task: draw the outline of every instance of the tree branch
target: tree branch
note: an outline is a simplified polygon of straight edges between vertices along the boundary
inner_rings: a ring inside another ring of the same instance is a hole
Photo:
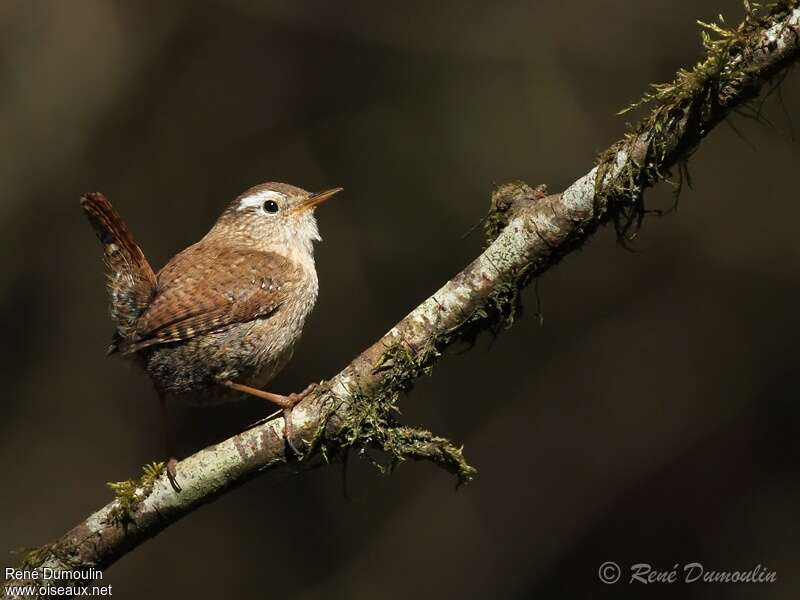
[[[800,0],[791,0],[772,6],[765,15],[757,15],[746,2],[746,19],[735,29],[702,24],[712,35],[703,36],[707,58],[692,69],[680,71],[673,83],[656,86],[642,101],[655,103],[649,115],[600,157],[596,166],[562,193],[546,196],[542,187],[534,189],[521,182],[501,185],[495,190],[486,230],[491,243],[480,256],[294,409],[295,443],[306,442],[306,457],[300,462],[285,450],[282,419],[262,423],[180,461],[176,473],[183,490],[176,494],[160,468],[148,467],[141,480],[116,484],[117,497],[56,541],[28,554],[23,568],[65,570],[104,569],[188,513],[263,472],[316,467],[344,449],[378,447],[396,459],[429,459],[458,475],[460,481],[468,481],[474,474],[455,445],[428,432],[400,426],[394,421],[392,409],[400,391],[409,390],[415,379],[428,372],[448,346],[459,340],[471,341],[481,330],[497,330],[512,323],[519,305],[519,291],[580,244],[601,225],[613,221],[623,242],[638,228],[644,214],[643,190],[667,176],[671,167],[684,162],[704,136],[733,110],[755,97],[766,83],[796,60],[800,51]]]

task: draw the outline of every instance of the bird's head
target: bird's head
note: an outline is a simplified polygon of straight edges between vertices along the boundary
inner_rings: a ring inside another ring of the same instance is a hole
[[[343,189],[335,188],[315,193],[284,183],[270,182],[250,188],[230,203],[206,238],[217,239],[222,235],[222,241],[233,244],[254,247],[259,250],[277,252],[281,254],[307,253],[309,257],[313,257],[313,241],[321,241],[314,213],[316,208]]]

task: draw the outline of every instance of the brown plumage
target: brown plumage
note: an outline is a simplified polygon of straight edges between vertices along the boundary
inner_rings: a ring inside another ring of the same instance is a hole
[[[288,362],[317,296],[318,286],[313,254],[313,242],[320,240],[313,208],[332,196],[339,188],[314,195],[288,184],[268,183],[250,189],[230,203],[214,226],[202,240],[176,255],[156,276],[124,222],[101,193],[89,193],[82,198],[81,205],[104,248],[108,277],[109,304],[116,329],[111,349],[137,361],[152,378],[160,394],[174,395],[198,403],[216,400],[232,389],[257,395],[277,403],[285,409],[287,438],[290,434],[289,411],[301,396],[281,396],[254,389],[266,384]]]
[[[176,256],[158,275],[159,291],[140,316],[129,342],[123,349],[124,353],[134,352],[156,344],[185,341],[196,336],[212,332],[222,332],[237,324],[268,317],[289,299],[294,288],[292,283],[302,278],[300,271],[288,258],[275,253],[196,245]]]
[[[127,337],[134,331],[139,317],[151,300],[156,289],[156,277],[150,265],[122,219],[121,219],[105,196],[99,193],[87,193],[81,200],[81,205],[103,246],[108,278],[108,288],[110,296],[110,307],[112,318],[117,325],[117,335],[123,339]]]

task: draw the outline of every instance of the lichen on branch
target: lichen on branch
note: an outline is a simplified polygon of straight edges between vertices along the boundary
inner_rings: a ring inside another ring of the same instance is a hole
[[[790,39],[796,35],[798,3],[794,1],[780,1],[763,8],[757,4],[744,0],[745,16],[737,26],[729,26],[720,14],[717,23],[698,22],[705,56],[691,68],[679,70],[671,82],[651,84],[651,90],[618,114],[623,114],[652,104],[649,114],[634,126],[629,126],[625,137],[598,157],[595,190],[600,205],[605,205],[622,244],[630,241],[638,231],[646,213],[643,192],[660,181],[672,179],[671,166],[678,165],[678,181],[674,183],[678,194],[683,183],[689,179],[687,161],[700,141],[722,120],[759,94],[762,85],[796,58],[797,40]]]

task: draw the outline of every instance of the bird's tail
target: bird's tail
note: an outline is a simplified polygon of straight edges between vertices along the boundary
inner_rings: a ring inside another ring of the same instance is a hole
[[[105,196],[99,192],[85,194],[81,199],[81,206],[103,247],[107,269],[109,298],[111,314],[117,325],[117,334],[109,352],[115,352],[117,341],[125,340],[133,334],[138,319],[151,300],[156,288],[156,277],[143,252],[135,240],[122,219]]]

